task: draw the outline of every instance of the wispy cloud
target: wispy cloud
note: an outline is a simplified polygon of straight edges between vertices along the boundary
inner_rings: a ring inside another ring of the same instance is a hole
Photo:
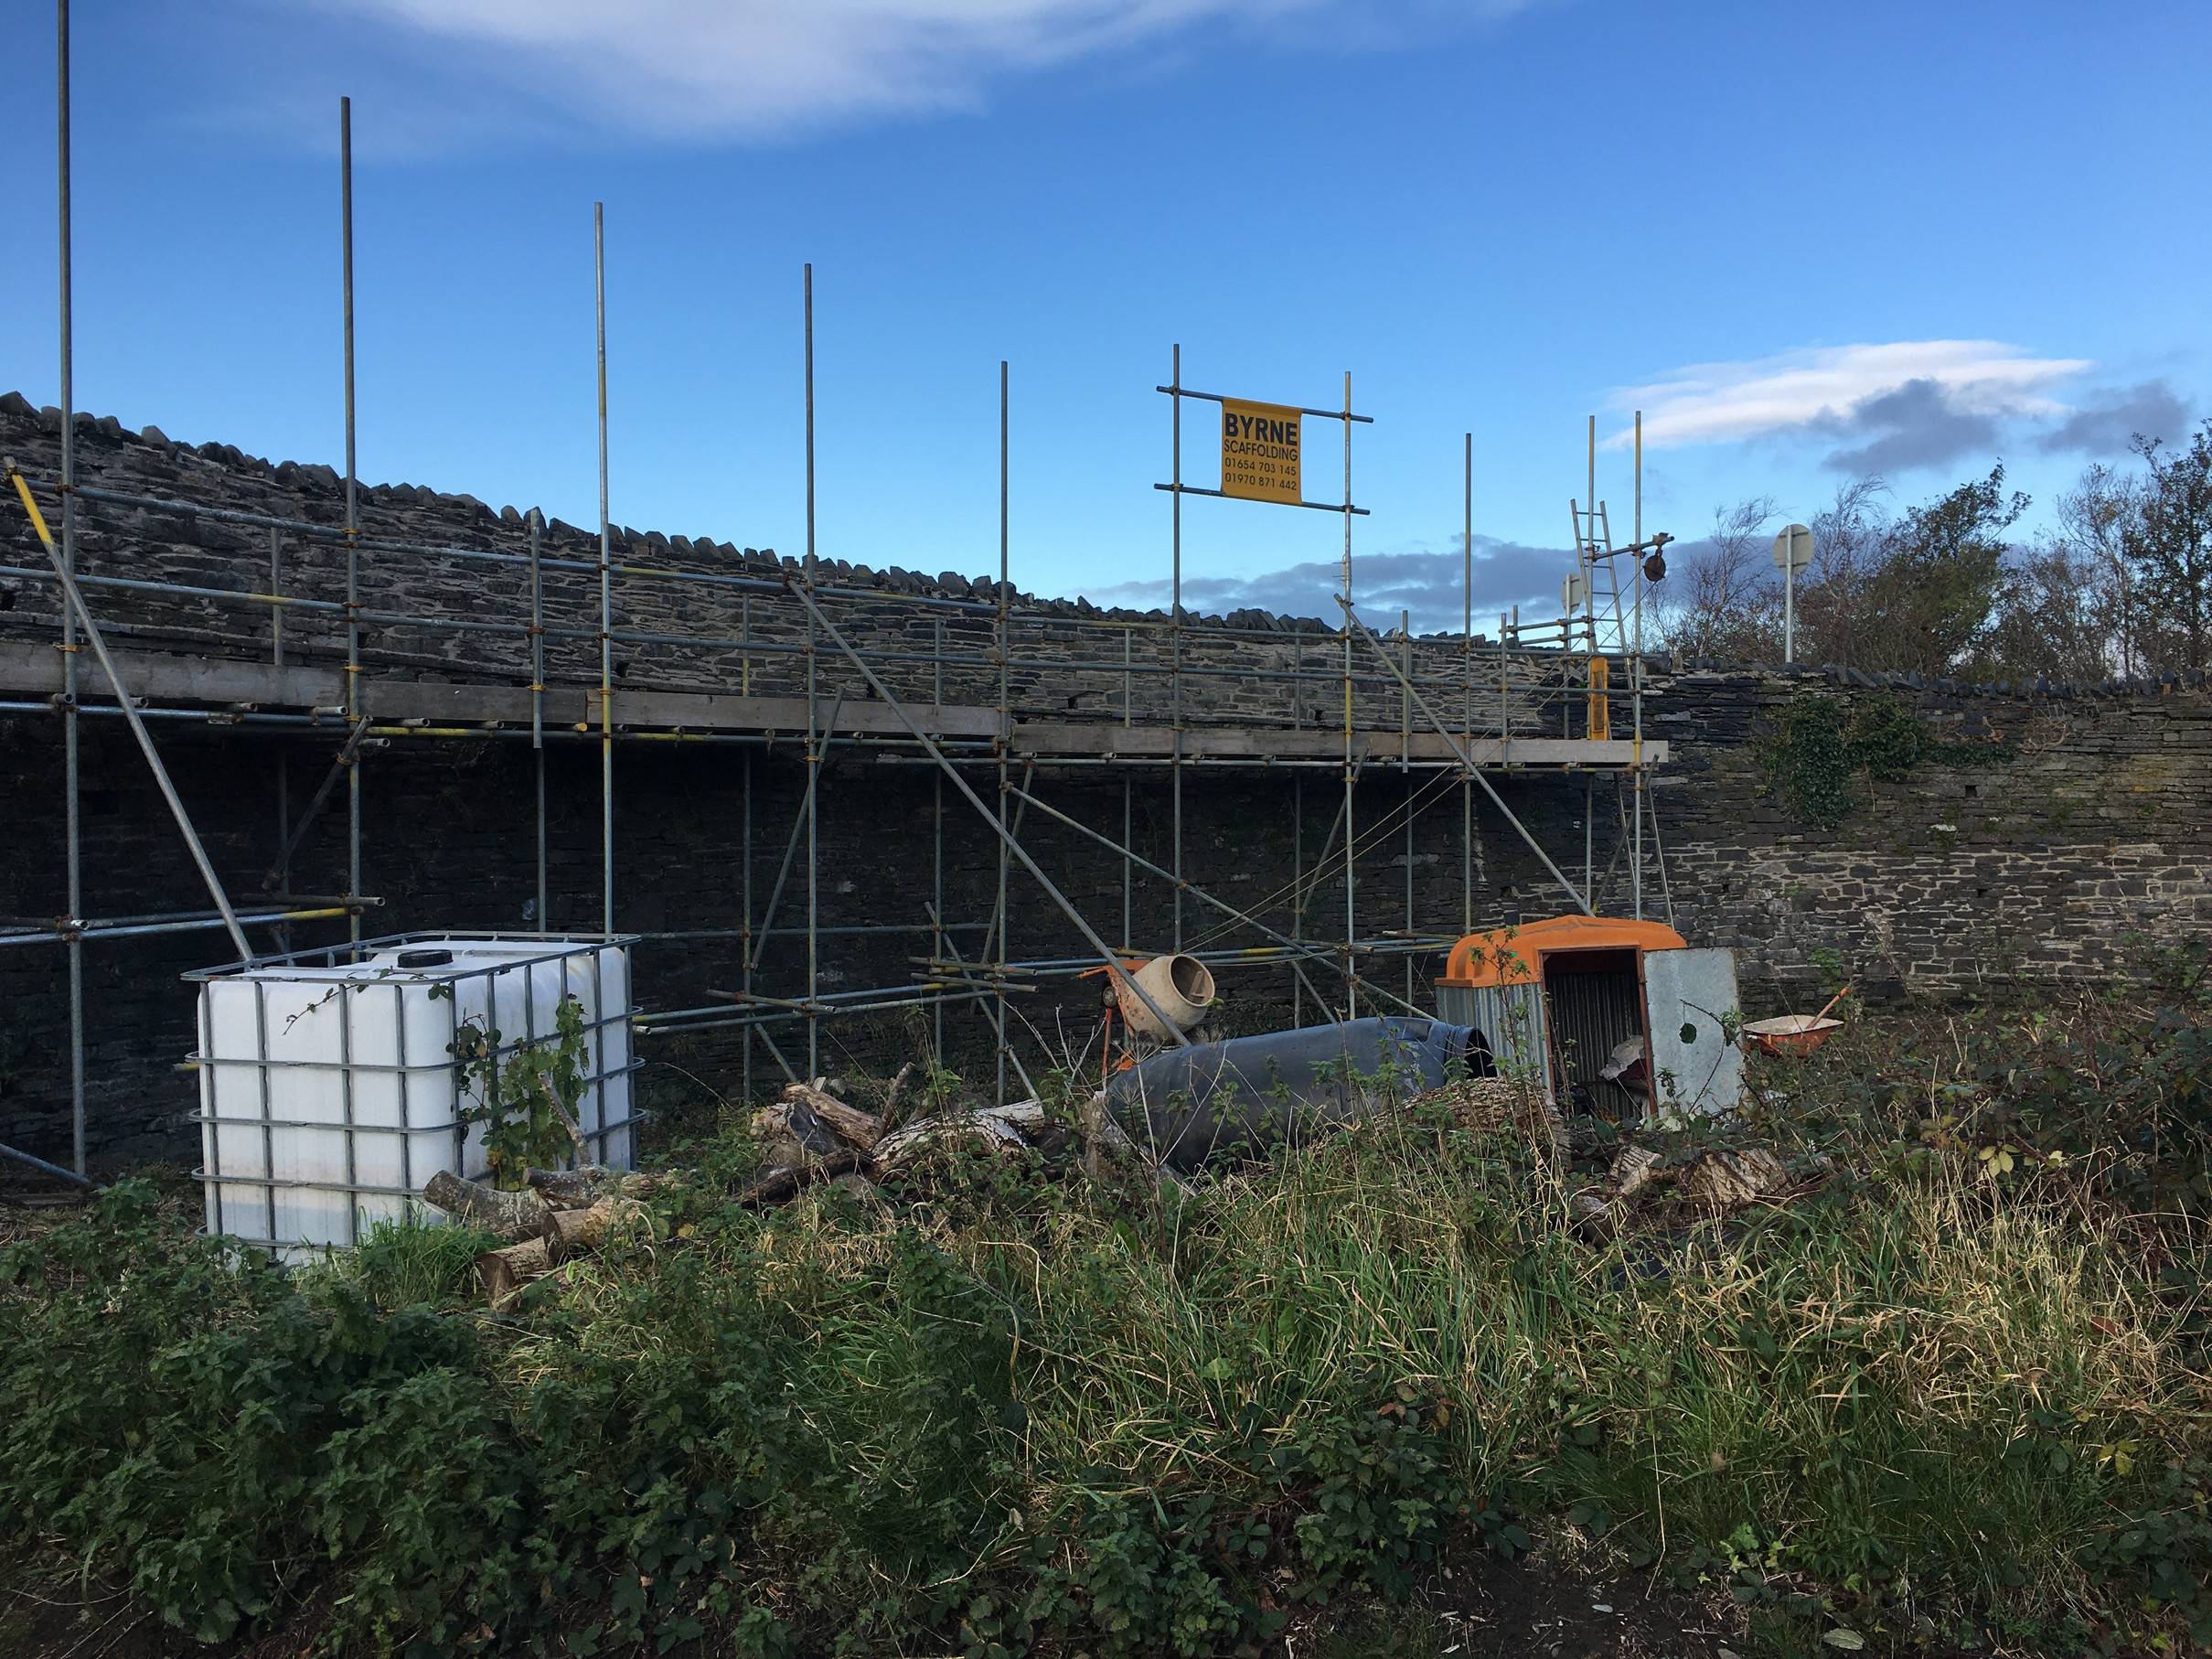
[[[2170,384],[2161,379],[2127,388],[2116,389],[2087,401],[2038,440],[2037,447],[2046,453],[2119,454],[2126,449],[2135,435],[2171,440],[2179,437],[2190,423],[2189,409]]]
[[[1933,380],[1921,379],[1865,401],[1844,415],[1827,417],[1812,423],[1813,429],[1845,441],[1824,457],[1823,465],[1832,469],[1858,476],[1880,475],[1945,464],[1964,455],[1993,454],[2000,444],[1999,420],[1994,413],[1961,405],[1952,390]]]
[[[1397,626],[1400,611],[1410,612],[1416,632],[1459,631],[1465,617],[1468,571],[1455,533],[1448,551],[1416,546],[1353,558],[1353,594],[1362,618],[1378,631]],[[1222,614],[1245,608],[1320,619],[1333,628],[1342,616],[1334,596],[1342,591],[1341,566],[1333,561],[1298,563],[1248,577],[1185,579],[1183,606],[1192,614]],[[1525,545],[1479,534],[1473,538],[1472,596],[1476,631],[1480,633],[1500,609],[1517,605],[1555,607],[1560,580],[1575,564],[1571,550]],[[1088,590],[1085,596],[1101,605],[1164,609],[1170,599],[1167,583],[1148,581]]]
[[[2172,438],[2188,425],[2188,407],[2168,381],[2158,379],[2126,387],[2099,382],[2090,359],[2037,356],[2018,346],[1991,340],[1927,340],[1800,350],[1756,359],[1689,366],[1608,395],[1608,403],[1622,411],[1641,409],[1647,449],[1756,440],[1817,442],[1829,445],[1822,466],[1862,476],[1940,466],[1967,456],[1997,458],[2009,444],[2049,454],[2117,455],[2126,450],[2133,434]],[[1630,428],[1606,440],[1615,449],[1630,442]]]
[[[355,15],[397,26],[422,40],[478,49],[484,66],[549,99],[583,101],[571,109],[645,137],[755,138],[871,116],[975,106],[997,78],[1178,41],[1210,27],[1273,34],[1304,46],[1337,33],[1372,44],[1376,30],[1511,16],[1537,0],[1485,0],[1456,7],[1433,0],[1394,0],[1384,7],[1341,0],[332,0]]]
[[[1923,340],[1804,349],[1756,359],[1686,366],[1647,384],[1619,389],[1608,400],[1619,410],[1641,409],[1646,447],[1658,448],[1791,433],[1832,435],[1871,418],[1876,427],[1930,413],[1980,421],[2063,415],[2067,407],[2051,395],[2052,388],[2091,369],[2089,359],[2039,357],[2015,346],[1990,340]],[[1607,440],[1616,448],[1629,442],[1624,431]]]

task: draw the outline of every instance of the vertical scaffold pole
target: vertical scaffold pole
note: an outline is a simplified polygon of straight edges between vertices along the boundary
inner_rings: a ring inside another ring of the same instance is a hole
[[[1172,551],[1170,626],[1171,826],[1172,851],[1170,864],[1174,876],[1172,945],[1180,952],[1183,944],[1183,872],[1182,796],[1184,754],[1181,681],[1182,630],[1181,520],[1181,408],[1180,343],[1173,347],[1171,365],[1171,397],[1172,481],[1176,488],[1171,492]]]
[[[743,867],[742,892],[744,917],[741,934],[743,958],[741,965],[741,988],[751,1007],[753,953],[753,752],[749,746],[743,753],[743,789],[741,845]],[[755,1031],[750,1022],[745,1027],[742,1077],[746,1102],[753,1099],[753,1049]]]
[[[600,642],[600,681],[599,702],[602,789],[602,889],[603,931],[611,937],[614,930],[614,763],[611,712],[612,678],[611,524],[609,511],[608,425],[604,260],[604,203],[595,203],[593,227],[598,430]]]
[[[296,891],[292,876],[292,846],[290,830],[289,745],[278,749],[276,786],[276,837],[280,851],[276,868],[278,890],[287,894]],[[281,599],[283,588],[282,558],[282,532],[272,525],[269,533],[270,562],[269,594]],[[281,670],[283,665],[283,606],[280,604],[271,605],[272,668]],[[275,930],[280,950],[288,953],[293,947],[292,928],[286,924],[280,924]]]
[[[1471,530],[1471,431],[1464,435],[1463,480],[1463,689],[1462,739],[1471,752],[1474,668],[1471,619],[1472,575]],[[1462,904],[1462,935],[1472,932],[1473,830],[1472,781],[1463,770],[1460,785],[1463,838]]]
[[[1125,850],[1122,863],[1121,947],[1126,951],[1131,947],[1134,866],[1128,849],[1133,847],[1133,797],[1130,769],[1122,766],[1122,845]],[[1124,648],[1124,711],[1123,726],[1126,731],[1131,727],[1133,719],[1133,627],[1123,627]]]
[[[999,818],[1003,831],[1008,817],[1008,765],[1010,743],[1009,578],[1010,574],[1009,464],[1009,370],[1006,359],[999,363],[999,551],[996,616],[996,652],[999,665],[998,702]],[[997,875],[999,961],[997,965],[997,1102],[1006,1104],[1008,1035],[1005,982],[1006,964],[1011,959],[1008,836],[1000,834]]]
[[[1594,579],[1595,562],[1598,555],[1598,533],[1599,505],[1595,494],[1596,418],[1593,413],[1587,418],[1587,491],[1585,504],[1588,516],[1587,551],[1584,562],[1583,599],[1585,607],[1586,642],[1591,654],[1596,655]]]
[[[944,775],[941,769],[932,768],[933,794],[933,901],[930,913],[932,947],[931,978],[937,978],[947,957],[943,920],[945,910],[944,865]],[[934,714],[933,730],[943,733],[945,626],[941,614],[933,620],[932,696]],[[932,1002],[935,1065],[945,1067],[945,1001],[940,994]]]
[[[1638,550],[1631,557],[1634,561],[1634,637],[1631,664],[1633,839],[1631,873],[1632,913],[1635,919],[1642,920],[1643,830],[1645,777],[1642,739],[1643,655],[1642,611],[1643,607],[1641,528],[1642,464],[1641,413],[1639,409],[1634,415],[1634,476],[1632,540]]]
[[[750,744],[741,751],[741,897],[743,910],[741,930],[741,989],[751,1009],[753,945],[753,754]],[[741,654],[741,694],[751,695],[750,616],[752,601],[749,596],[741,601],[741,640],[745,648]],[[745,1101],[752,1102],[754,1035],[753,1024],[745,1024],[741,1074]]]
[[[808,1078],[819,1076],[818,959],[818,811],[821,741],[817,711],[817,641],[813,605],[817,555],[813,271],[809,261],[803,272],[806,534],[804,581],[808,601],[806,665],[808,786],[806,804],[807,841],[807,1010]]]
[[[58,306],[60,436],[60,542],[64,567],[73,578],[76,564],[74,520],[73,296],[71,198],[69,19],[69,0],[57,0],[58,180]],[[80,768],[80,765],[77,661],[80,652],[73,608],[62,604],[61,637],[67,914],[73,926],[83,919]],[[85,1065],[82,935],[73,929],[68,946],[72,1169],[80,1178],[86,1172]]]
[[[1414,833],[1415,804],[1410,762],[1411,714],[1410,686],[1414,665],[1409,609],[1401,609],[1401,669],[1409,685],[1401,694],[1401,774],[1405,818],[1403,927],[1410,939],[1416,926],[1414,886],[1415,838]],[[1415,999],[1415,961],[1409,949],[1404,958],[1405,1001],[1410,1004]]]
[[[346,460],[345,500],[347,657],[344,703],[351,739],[347,765],[348,819],[347,899],[357,899],[362,891],[362,787],[363,745],[358,741],[364,718],[360,699],[361,653],[358,492],[352,180],[349,97],[340,97],[340,123],[344,435]],[[360,910],[354,908],[349,918],[349,937],[358,944],[362,931]]]
[[[1302,771],[1293,771],[1293,881],[1290,891],[1290,934],[1295,945],[1302,941],[1302,920],[1305,910],[1305,891],[1303,863],[1303,829]],[[1292,1027],[1302,1026],[1302,976],[1294,961],[1291,967],[1293,1013]]]
[[[1511,717],[1510,689],[1510,660],[1507,642],[1510,636],[1518,644],[1517,629],[1509,629],[1509,619],[1506,612],[1501,612],[1499,618],[1500,764],[1501,767],[1510,762]]]
[[[753,754],[750,744],[741,751],[741,840],[743,922],[741,928],[741,987],[749,1010],[752,1005],[753,942]],[[741,695],[752,695],[752,666],[750,648],[751,597],[741,599]],[[743,1097],[749,1105],[753,1098],[753,1074],[755,1031],[753,1023],[744,1024],[742,1071]]]
[[[1354,804],[1352,626],[1348,613],[1342,630],[1342,767],[1344,808],[1345,943],[1342,950],[1347,1020],[1357,1019],[1355,888],[1356,825]],[[1352,378],[1349,369],[1344,374],[1343,468],[1343,543],[1341,575],[1344,595],[1349,604],[1355,597],[1352,585]]]
[[[1594,659],[1598,650],[1595,628],[1595,565],[1598,555],[1598,504],[1595,487],[1596,416],[1587,416],[1587,496],[1585,501],[1589,514],[1587,550],[1583,561],[1583,583],[1587,651]],[[1585,864],[1582,892],[1594,904],[1594,776],[1586,770],[1584,814],[1585,841]],[[1596,677],[1593,671],[1586,668],[1586,685]],[[1586,712],[1586,738],[1594,734],[1587,730]]]
[[[549,894],[546,810],[546,762],[543,726],[545,680],[543,647],[542,512],[534,506],[528,513],[529,574],[532,739],[536,810],[536,904],[534,915],[539,931],[552,932]]]

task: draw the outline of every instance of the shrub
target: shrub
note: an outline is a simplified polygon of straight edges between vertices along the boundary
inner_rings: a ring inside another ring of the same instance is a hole
[[[345,1262],[290,1276],[190,1233],[141,1183],[0,1252],[0,1526],[16,1572],[114,1589],[208,1643],[278,1630],[335,1653],[623,1652],[708,1641],[739,1653],[931,1651],[1211,1654],[1260,1651],[1298,1609],[1407,1596],[1455,1542],[1513,1554],[1571,1531],[1787,1621],[1812,1609],[1875,1632],[1929,1617],[2029,1642],[2173,1640],[2209,1618],[2205,1291],[2203,976],[2191,958],[2152,1002],[2088,999],[1849,1029],[1805,1066],[1762,1068],[1760,1135],[1830,1168],[1821,1191],[1792,1205],[1591,1245],[1568,1228],[1558,1161],[1432,1113],[1385,1118],[1288,1148],[1170,1201],[998,1155],[948,1154],[907,1188],[860,1197],[831,1191],[756,1215],[718,1195],[753,1165],[736,1126],[685,1154],[701,1176],[641,1239],[569,1263],[497,1319],[468,1304],[467,1235],[389,1228]]]

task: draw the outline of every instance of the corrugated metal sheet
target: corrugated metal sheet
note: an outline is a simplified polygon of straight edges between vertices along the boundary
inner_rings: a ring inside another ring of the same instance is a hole
[[[1437,993],[1439,1017],[1449,1023],[1475,1026],[1488,1040],[1501,1076],[1535,1076],[1548,1094],[1554,1083],[1543,1030],[1538,992],[1533,983],[1478,988],[1439,986]]]
[[[1595,1086],[1614,1046],[1643,1033],[1640,998],[1633,969],[1604,973],[1556,973],[1550,977],[1549,994],[1553,1038],[1567,1077],[1574,1082]]]
[[[1600,1075],[1615,1045],[1644,1035],[1641,992],[1631,968],[1616,971],[1601,973],[1559,973],[1552,976],[1548,993],[1554,1044],[1569,1082],[1586,1089],[1592,1108],[1601,1117],[1618,1121],[1640,1117],[1646,1108],[1643,1091],[1604,1080]]]

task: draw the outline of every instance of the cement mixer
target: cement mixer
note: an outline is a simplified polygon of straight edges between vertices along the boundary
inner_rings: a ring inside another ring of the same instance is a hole
[[[1104,992],[1105,1027],[1100,1046],[1100,1086],[1118,1069],[1125,1069],[1163,1047],[1176,1046],[1177,1036],[1204,1040],[1203,1025],[1216,991],[1212,971],[1194,956],[1171,952],[1146,960],[1124,958],[1120,974],[1101,968],[1089,969],[1084,977],[1106,976],[1108,981]],[[1152,1001],[1152,1009],[1132,989],[1127,980],[1134,979]]]
[[[1194,956],[1178,953],[1155,957],[1129,974],[1177,1033],[1189,1033],[1203,1021],[1215,993],[1215,983],[1209,969]],[[1112,976],[1112,986],[1118,1011],[1131,1033],[1159,1043],[1172,1043],[1173,1035],[1120,975]]]

